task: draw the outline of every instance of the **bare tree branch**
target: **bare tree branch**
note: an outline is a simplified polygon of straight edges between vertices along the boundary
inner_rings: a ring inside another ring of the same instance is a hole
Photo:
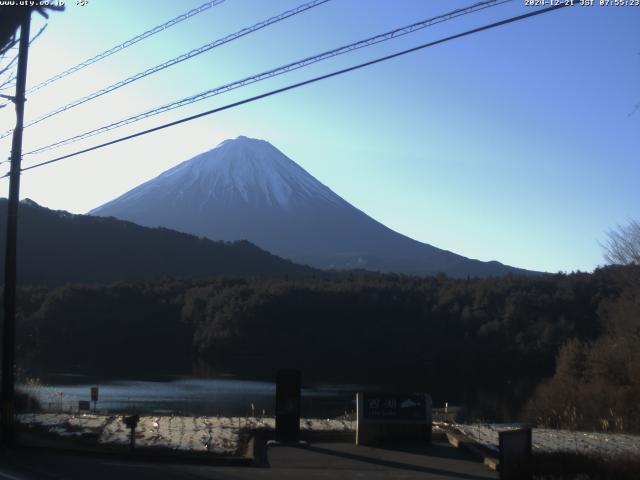
[[[0,90],[5,90],[13,85],[16,78],[15,72],[9,75],[9,76],[4,79],[0,80]]]
[[[33,44],[34,41],[44,32],[48,25],[48,23],[47,23],[41,27],[37,34],[33,36],[29,42],[29,45]]]
[[[16,39],[15,35],[13,35],[10,40],[4,47],[0,49],[0,56],[5,54],[5,53],[16,45],[18,41],[18,39]]]
[[[20,55],[16,54],[7,64],[0,69],[0,75],[4,73],[16,62]],[[45,24],[38,32],[30,41],[29,44],[32,45],[35,40],[44,32],[48,25],[49,24]]]
[[[611,264],[628,265],[640,265],[640,222],[636,220],[630,220],[627,225],[619,225],[614,229],[607,231],[607,242],[601,246],[605,249],[604,256],[605,260]]]
[[[0,80],[0,91],[5,90],[14,86],[14,82],[16,78],[15,73],[11,73],[7,78]],[[17,60],[19,56],[17,53],[7,64],[0,68],[0,75],[4,74],[5,72],[9,71],[12,66]],[[37,34],[36,34],[30,39],[29,44],[30,45],[44,32],[48,25],[48,23],[41,27]],[[10,104],[12,102],[6,102],[0,105],[0,109]],[[0,60],[2,60],[2,56],[0,53]],[[5,52],[9,50],[6,48]]]
[[[19,56],[19,55],[16,54],[7,64],[0,69],[0,75],[6,72],[17,60]]]

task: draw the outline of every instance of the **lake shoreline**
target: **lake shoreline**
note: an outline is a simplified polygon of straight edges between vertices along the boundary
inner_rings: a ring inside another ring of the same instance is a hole
[[[19,430],[26,446],[35,446],[107,453],[134,455],[138,457],[153,457],[158,455],[178,461],[182,459],[242,462],[251,465],[255,458],[256,446],[275,436],[275,417],[224,417],[142,416],[136,430],[136,449],[130,451],[130,431],[126,426],[123,415],[110,415],[54,413],[32,413],[18,415]],[[580,469],[582,465],[611,469],[620,462],[625,465],[640,465],[640,436],[635,435],[557,430],[533,428],[533,456],[547,472],[554,472],[559,462]],[[302,418],[300,422],[300,437],[310,442],[341,442],[353,443],[355,439],[356,423],[354,419],[338,418],[331,419],[313,418]],[[449,432],[460,434],[486,451],[497,455],[497,432],[519,426],[515,424],[464,424],[436,421],[433,425],[434,433],[445,438]]]
[[[135,431],[135,451],[146,452],[170,452],[229,458],[244,458],[251,455],[250,441],[257,435],[272,436],[275,430],[275,417],[196,417],[151,415],[141,416]],[[44,442],[55,446],[57,439],[65,446],[123,452],[129,451],[131,438],[123,415],[107,415],[84,413],[77,414],[57,413],[29,413],[17,415],[17,423],[32,443]],[[327,441],[353,441],[355,437],[355,420],[304,418],[300,422],[301,435]]]

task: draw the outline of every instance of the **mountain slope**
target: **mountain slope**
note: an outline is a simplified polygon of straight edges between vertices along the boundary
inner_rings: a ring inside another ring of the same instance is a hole
[[[100,283],[121,280],[148,279],[163,276],[192,277],[205,277],[221,275],[266,277],[286,275],[293,277],[310,276],[317,272],[310,268],[300,266],[264,251],[246,241],[233,243],[217,242],[162,228],[152,229],[112,218],[104,218],[81,215],[74,215],[64,211],[52,211],[27,200],[20,203],[19,215],[18,280],[20,284],[43,285],[57,285],[69,282]],[[7,199],[0,199],[0,231],[4,232],[6,227]],[[4,234],[0,239],[0,251],[4,252],[5,240]],[[0,266],[4,266],[4,254],[0,259]]]
[[[277,255],[320,268],[362,268],[377,271],[416,274],[433,274],[442,272],[455,276],[480,276],[527,272],[495,262],[480,262],[413,240],[386,227],[345,201],[266,141],[239,137],[223,142],[215,148],[178,165],[110,202],[91,211],[90,215],[111,216],[148,226],[161,226],[218,240],[246,239]]]

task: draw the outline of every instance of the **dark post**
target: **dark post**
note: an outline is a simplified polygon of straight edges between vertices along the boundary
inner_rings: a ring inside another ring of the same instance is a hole
[[[499,432],[499,440],[500,480],[527,480],[531,478],[532,455],[532,431],[531,427],[527,426],[513,430]]]
[[[98,397],[99,390],[97,386],[93,386],[90,390],[91,394],[91,401],[93,402],[94,406],[93,411],[96,412]]]
[[[299,442],[301,403],[301,372],[297,370],[280,370],[277,372],[276,389],[276,441],[281,442]]]
[[[14,427],[14,375],[15,351],[16,276],[17,225],[22,147],[23,125],[27,67],[30,27],[30,10],[25,9],[25,16],[20,27],[20,36],[15,103],[16,113],[16,124],[13,134],[9,186],[5,264],[4,301],[4,314],[2,348],[2,444],[9,447],[13,441]]]
[[[139,422],[140,418],[141,417],[137,414],[133,415],[124,417],[124,422],[126,426],[130,429],[130,449],[132,452],[135,448],[135,430]]]

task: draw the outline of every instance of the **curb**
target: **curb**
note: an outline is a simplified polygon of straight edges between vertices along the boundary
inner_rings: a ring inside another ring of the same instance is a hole
[[[455,448],[461,448],[467,451],[480,460],[489,468],[495,471],[499,471],[499,459],[496,457],[494,452],[476,443],[467,437],[457,432],[448,431],[446,434],[448,442]]]

